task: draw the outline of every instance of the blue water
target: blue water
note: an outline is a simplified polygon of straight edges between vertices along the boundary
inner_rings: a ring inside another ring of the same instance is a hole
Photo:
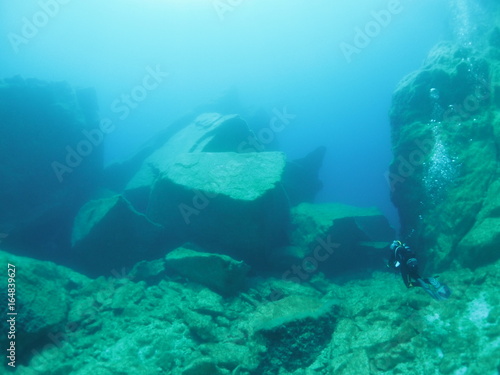
[[[468,33],[466,14],[487,2],[458,0],[357,0],[353,1],[303,0],[135,0],[96,1],[41,0],[26,2],[3,1],[0,5],[0,70],[2,78],[18,75],[52,81],[64,80],[76,87],[95,87],[98,97],[101,116],[116,120],[116,129],[105,138],[105,155],[107,163],[131,156],[141,144],[181,115],[218,97],[231,87],[238,91],[242,112],[249,113],[260,108],[272,114],[276,110],[290,114],[290,122],[273,133],[273,140],[292,159],[301,157],[318,146],[326,146],[328,151],[321,172],[324,188],[318,196],[318,201],[336,201],[359,206],[377,206],[386,214],[394,226],[398,226],[396,213],[390,201],[388,185],[384,176],[391,159],[390,130],[388,119],[392,93],[400,80],[419,67],[430,49],[439,41],[464,36]],[[125,102],[122,95],[131,95],[139,84],[149,89],[135,92],[136,101]],[[359,29],[366,35],[359,37]]]

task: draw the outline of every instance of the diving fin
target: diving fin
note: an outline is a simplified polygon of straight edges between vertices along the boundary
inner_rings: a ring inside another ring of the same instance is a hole
[[[430,296],[439,301],[443,300],[447,300],[451,295],[451,291],[449,287],[445,284],[441,283],[435,278],[430,277],[424,280],[420,278],[417,280],[420,285]]]

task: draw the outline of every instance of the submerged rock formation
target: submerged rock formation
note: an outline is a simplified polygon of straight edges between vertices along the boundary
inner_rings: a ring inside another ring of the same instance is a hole
[[[339,312],[339,305],[333,301],[323,301],[318,298],[293,295],[274,302],[272,306],[265,304],[258,307],[255,314],[254,327],[257,337],[261,335],[267,348],[261,359],[256,373],[263,374],[274,374],[277,368],[282,368],[291,373],[299,369],[311,366],[315,361],[331,340],[336,325]]]
[[[90,201],[81,208],[74,222],[72,234],[72,251],[77,254],[78,267],[93,276],[104,274],[109,274],[114,270],[119,270],[123,267],[131,268],[134,264],[142,260],[150,260],[161,256],[161,237],[164,229],[159,225],[152,222],[144,215],[138,212],[120,194],[111,197]]]
[[[166,269],[174,272],[193,281],[206,286],[223,295],[231,295],[242,290],[245,285],[245,279],[250,267],[241,261],[237,261],[227,256],[218,254],[206,253],[185,248],[179,248],[166,255],[165,262]]]
[[[237,152],[239,146],[252,136],[247,124],[237,115],[228,115],[224,116],[217,113],[205,113],[200,115],[170,136],[164,143],[143,160],[141,166],[125,187],[125,195],[139,210],[147,208],[148,200],[151,189],[157,178],[171,166],[176,156],[185,153],[214,152]]]
[[[375,208],[361,208],[332,203],[316,204],[303,203],[292,209],[292,226],[291,243],[297,250],[296,256],[301,262],[299,268],[301,272],[295,272],[295,276],[309,278],[311,274],[319,270],[330,276],[337,276],[347,272],[369,272],[373,270],[382,268],[388,244],[393,240],[395,233],[385,217]]]
[[[90,195],[100,179],[102,164],[102,150],[99,146],[104,137],[98,121],[96,99],[94,90],[75,90],[65,82],[50,83],[34,79],[15,78],[0,80],[0,179],[0,233],[5,234],[3,244],[19,252],[60,261],[67,260],[71,222],[79,207]]]
[[[0,328],[4,333],[0,338],[0,345],[7,350],[13,341],[17,364],[27,361],[43,347],[53,346],[54,339],[61,345],[64,338],[68,322],[68,312],[73,301],[72,291],[88,284],[90,279],[69,269],[57,265],[51,262],[37,261],[31,258],[15,256],[0,250],[0,262],[5,268],[6,276],[8,267],[11,271],[9,275],[10,279],[9,292],[10,308],[4,310],[17,315],[5,315],[0,324]],[[13,325],[7,320],[13,318]],[[6,361],[3,361],[2,366],[6,366]],[[8,332],[12,334],[8,336]]]
[[[285,166],[285,156],[277,151],[265,153],[194,153],[178,155],[169,169],[158,178],[152,190],[147,215],[153,221],[159,223],[185,241],[190,241],[208,250],[225,253],[253,264],[264,259],[271,249],[286,244],[288,223],[289,207],[281,183],[282,174]]]
[[[196,374],[285,375],[304,373],[347,375],[380,375],[390,373],[455,375],[459,373],[494,374],[500,366],[500,349],[497,342],[500,332],[500,301],[498,293],[500,286],[500,262],[471,271],[466,269],[444,272],[441,276],[453,289],[454,295],[446,302],[435,302],[420,288],[406,289],[401,280],[386,272],[375,272],[367,279],[337,284],[318,274],[309,282],[296,282],[260,277],[250,279],[246,292],[225,298],[200,284],[168,273],[153,283],[146,283],[140,279],[140,274],[118,274],[114,277],[102,277],[92,280],[53,263],[15,256],[0,251],[0,261],[4,264],[11,263],[17,266],[18,308],[16,373],[45,375],[56,374],[145,374],[162,373],[176,375]],[[275,288],[283,290],[282,299],[274,300],[270,296]],[[6,334],[0,340],[2,347],[9,348]],[[4,318],[1,329],[7,333],[7,322]],[[5,360],[2,365],[6,374],[8,367]]]
[[[391,115],[392,136],[394,159],[387,177],[392,193],[392,198],[399,211],[402,227],[402,238],[409,241],[428,261],[427,266],[429,270],[441,270],[452,264],[474,268],[499,259],[500,238],[498,231],[500,220],[499,182],[500,114],[500,46],[495,40],[496,31],[490,36],[490,47],[483,52],[447,44],[438,45],[431,53],[421,69],[402,81],[394,94]]]
[[[109,213],[102,217],[106,224],[93,223],[94,219],[89,217],[89,212],[102,212],[108,209],[93,206],[110,203],[108,190],[95,197],[94,202],[82,207],[73,230],[73,253],[82,255],[87,265],[91,265],[91,254],[96,255],[106,248],[112,249],[91,275],[99,274],[111,266],[116,255],[121,255],[111,268],[130,267],[137,261],[151,259],[151,254],[163,254],[187,242],[193,243],[205,250],[226,254],[262,269],[276,248],[288,245],[290,207],[304,201],[312,201],[322,185],[317,176],[325,153],[325,147],[320,147],[302,159],[290,162],[286,161],[285,155],[279,152],[248,152],[248,145],[256,141],[255,136],[239,116],[214,113],[204,113],[196,116],[192,114],[178,121],[159,134],[127,161],[108,167],[105,172],[105,186],[122,198],[118,202],[131,202],[126,211],[118,215]],[[134,230],[125,230],[126,245],[121,246],[118,239],[113,239],[111,233],[124,233],[123,215],[127,217],[144,217],[161,227],[161,242],[156,231],[147,230],[141,235],[134,235]],[[81,227],[91,227],[98,224],[106,228],[97,235],[89,229],[84,235],[77,237]],[[142,241],[146,244],[140,250],[137,243]]]

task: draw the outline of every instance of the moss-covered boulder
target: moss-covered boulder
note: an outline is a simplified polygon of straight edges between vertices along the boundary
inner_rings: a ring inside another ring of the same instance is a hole
[[[78,254],[79,266],[85,272],[91,275],[109,275],[114,270],[119,270],[124,267],[130,268],[136,263],[142,260],[155,259],[161,255],[161,243],[162,227],[150,221],[145,215],[138,213],[124,197],[119,195],[90,201],[81,208],[74,222],[72,236],[73,251]]]
[[[252,134],[245,121],[236,115],[222,115],[218,113],[203,113],[173,132],[165,141],[142,160],[141,165],[125,187],[125,195],[139,211],[143,211],[147,208],[148,200],[151,189],[156,179],[171,166],[176,156],[183,153],[202,152],[238,152],[240,147]]]
[[[48,344],[53,344],[54,340],[58,339],[59,333],[64,331],[72,300],[74,290],[86,284],[90,279],[69,269],[47,261],[41,261],[25,257],[16,256],[6,252],[0,251],[0,264],[4,267],[6,276],[9,268],[9,285],[10,290],[7,296],[7,279],[5,279],[5,306],[7,306],[7,297],[11,303],[5,313],[4,317],[1,321],[0,328],[4,334],[0,337],[0,345],[6,349],[10,347],[10,341],[15,342],[16,361],[17,365],[26,361],[38,350]],[[13,318],[13,325],[7,321]],[[1,364],[5,366],[6,360]]]
[[[187,278],[192,281],[202,284],[224,295],[231,295],[241,290],[245,286],[246,276],[250,268],[244,262],[235,260],[228,256],[224,255],[209,253],[205,253],[184,248],[179,248],[167,254],[165,261],[165,265],[167,269]]]
[[[300,296],[291,296],[260,306],[256,311],[254,321],[256,335],[260,336],[266,346],[266,350],[262,357],[259,368],[259,374],[267,375],[278,373],[281,367],[291,373],[298,369],[308,367],[314,362],[316,358],[326,347],[330,341],[336,325],[336,315],[338,311],[338,305],[332,301],[325,302],[315,298]]]
[[[498,187],[500,118],[498,112],[500,105],[500,62],[493,53],[498,47],[492,44],[485,52],[449,44],[440,44],[432,51],[420,70],[406,77],[399,85],[394,94],[391,115],[392,137],[394,157],[387,178],[392,194],[392,200],[398,208],[402,226],[402,238],[408,241],[427,262],[428,271],[442,269],[454,262],[458,265],[473,267],[500,259],[498,230],[494,223],[499,216]]]
[[[319,270],[329,275],[337,275],[346,272],[373,270],[382,266],[382,260],[385,255],[384,250],[394,238],[394,230],[378,209],[374,208],[361,208],[333,203],[314,204],[302,203],[292,209],[292,228],[291,243],[297,250],[295,256],[299,258],[302,263],[295,268],[294,277],[309,279],[310,274]]]
[[[289,205],[281,184],[281,179],[285,164],[285,155],[279,152],[265,152],[261,153],[192,153],[178,155],[169,169],[158,178],[151,193],[148,216],[153,221],[159,223],[170,230],[186,242],[192,242],[207,250],[227,254],[251,264],[262,263],[269,251],[275,247],[286,244],[289,219]]]

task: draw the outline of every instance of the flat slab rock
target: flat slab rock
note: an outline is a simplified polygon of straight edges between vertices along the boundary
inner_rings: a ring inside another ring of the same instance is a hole
[[[172,135],[165,143],[146,158],[137,172],[128,183],[125,189],[125,194],[134,204],[136,200],[145,199],[143,196],[148,194],[156,179],[161,173],[168,170],[178,155],[184,153],[215,152],[226,152],[237,151],[240,146],[251,134],[246,122],[237,115],[223,115],[216,113],[205,113],[198,116],[191,122]]]
[[[178,235],[186,242],[192,242],[205,249],[216,252],[222,252],[239,259],[251,261],[252,258],[261,258],[268,249],[285,244],[289,213],[288,201],[281,185],[281,179],[285,164],[285,154],[278,152],[264,153],[195,153],[179,155],[168,171],[160,176],[154,186],[151,194],[148,215],[151,220],[162,225]]]
[[[181,247],[167,254],[165,261],[166,269],[185,277],[194,282],[204,285],[213,290],[223,295],[229,295],[234,294],[244,287],[245,279],[250,267],[241,261],[237,261],[230,257],[225,255],[201,252]]]

